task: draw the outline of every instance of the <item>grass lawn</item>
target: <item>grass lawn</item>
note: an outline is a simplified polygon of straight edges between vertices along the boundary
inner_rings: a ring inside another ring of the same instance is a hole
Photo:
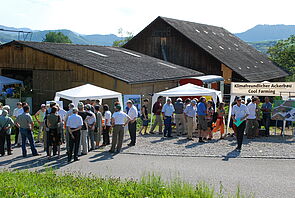
[[[221,198],[226,197],[234,197],[238,198],[243,197],[238,191],[235,195],[224,195],[223,192],[217,193],[210,187],[203,183],[198,184],[194,186],[190,184],[177,180],[170,183],[163,182],[160,177],[154,176],[150,176],[144,177],[140,180],[123,180],[116,178],[107,178],[89,177],[66,174],[67,175],[58,175],[53,172],[55,171],[47,171],[42,173],[23,171],[18,172],[14,171],[2,171],[0,174],[0,198],[13,197],[91,197],[168,197],[185,197],[208,198],[212,198],[217,197]],[[219,191],[223,191],[221,187]]]

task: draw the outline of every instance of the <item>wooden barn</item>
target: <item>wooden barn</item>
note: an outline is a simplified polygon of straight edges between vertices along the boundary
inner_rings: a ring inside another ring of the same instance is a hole
[[[225,93],[229,93],[230,81],[243,82],[241,81],[257,82],[273,80],[277,80],[286,77],[288,74],[270,61],[267,56],[261,53],[241,40],[237,37],[223,28],[208,25],[162,17],[158,17],[126,44],[122,47],[132,50],[151,56],[179,65],[199,71],[209,75],[219,75],[224,78],[225,88]]]
[[[140,94],[146,97],[156,92],[177,86],[180,79],[190,77],[203,75],[202,73],[136,52],[122,48],[86,45],[62,44],[39,42],[13,41],[0,46],[0,75],[17,79],[24,80],[26,84],[32,88],[34,109],[47,100],[53,100],[56,91],[59,91],[88,83],[123,93],[124,94]]]

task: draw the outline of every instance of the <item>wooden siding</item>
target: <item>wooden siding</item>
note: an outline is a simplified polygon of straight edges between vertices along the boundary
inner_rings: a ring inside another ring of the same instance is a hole
[[[221,69],[223,73],[222,75],[224,79],[224,83],[226,84],[230,84],[232,80],[232,70],[225,65],[223,63]]]
[[[202,49],[165,22],[161,20],[156,20],[130,41],[124,46],[129,49],[137,51],[157,58],[164,59],[162,52],[161,42],[167,44],[163,46],[166,52],[167,61],[180,65],[208,74],[222,75],[221,68],[221,64],[218,60]]]

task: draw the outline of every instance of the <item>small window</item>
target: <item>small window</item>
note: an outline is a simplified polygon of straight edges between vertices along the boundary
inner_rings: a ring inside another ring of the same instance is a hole
[[[161,45],[164,45],[165,47],[166,43],[166,39],[167,41],[166,37],[161,37],[160,40],[161,41]]]
[[[107,55],[94,51],[90,50],[86,50],[86,51],[103,57],[109,57]]]
[[[169,67],[175,69],[176,69],[176,67],[165,63],[159,62],[158,63],[158,64]]]

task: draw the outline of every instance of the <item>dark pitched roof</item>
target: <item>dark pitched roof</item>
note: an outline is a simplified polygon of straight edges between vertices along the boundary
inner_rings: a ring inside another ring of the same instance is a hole
[[[228,31],[221,27],[214,26],[179,20],[163,17],[158,17],[167,23],[186,37],[209,53],[221,62],[226,65],[234,71],[249,81],[261,81],[284,77],[289,75],[287,73],[277,66],[270,61],[267,56],[261,53]]]
[[[203,73],[170,63],[133,51],[121,48],[101,46],[89,45],[61,44],[55,43],[37,42],[13,41],[3,45],[16,44],[20,44],[55,56],[80,65],[92,69],[110,76],[132,84],[135,83],[150,82],[179,79],[188,77],[204,75]]]

